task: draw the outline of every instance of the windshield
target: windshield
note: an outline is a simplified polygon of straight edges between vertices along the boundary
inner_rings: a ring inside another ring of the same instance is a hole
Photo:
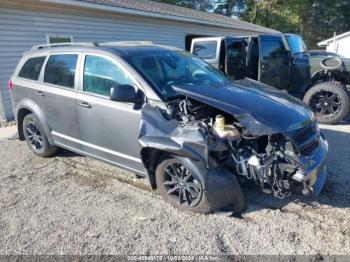
[[[164,50],[160,51],[154,52],[147,52],[140,54],[132,55],[127,58],[128,61],[149,84],[153,87],[163,100],[169,100],[180,95],[173,90],[172,86],[178,84],[217,84],[229,81],[226,76],[202,60],[193,56],[189,52]]]
[[[293,54],[306,53],[308,52],[307,48],[301,36],[297,35],[285,35],[286,38],[291,49],[293,53]]]

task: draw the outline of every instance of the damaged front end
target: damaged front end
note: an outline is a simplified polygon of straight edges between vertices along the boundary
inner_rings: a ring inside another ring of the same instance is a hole
[[[221,103],[213,99],[208,102],[208,97],[189,97],[186,92],[186,98],[175,100],[161,105],[148,103],[142,108],[141,127],[139,141],[143,148],[155,148],[194,163],[197,168],[201,168],[202,180],[210,201],[215,208],[229,204],[233,185],[237,183],[236,178],[241,177],[255,181],[264,193],[270,193],[279,198],[286,197],[299,188],[304,195],[319,194],[322,189],[326,175],[324,162],[329,146],[311,116],[305,121],[293,123],[283,130],[278,130],[276,122],[270,127],[260,124],[259,117],[254,117],[245,110],[241,112],[228,110],[224,100],[220,102],[225,106],[216,106]],[[178,93],[184,93],[183,89],[177,88]],[[252,131],[254,125],[259,128]],[[302,112],[305,116],[309,113]]]

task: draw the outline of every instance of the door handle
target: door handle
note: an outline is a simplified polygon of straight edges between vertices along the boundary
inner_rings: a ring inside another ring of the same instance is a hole
[[[86,108],[91,108],[92,107],[89,103],[85,102],[81,102],[80,104],[79,102],[79,106]]]
[[[37,95],[40,96],[44,96],[44,93],[41,91],[37,91]]]

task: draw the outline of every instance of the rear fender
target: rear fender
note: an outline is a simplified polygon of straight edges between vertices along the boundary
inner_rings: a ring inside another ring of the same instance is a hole
[[[22,109],[26,109],[32,112],[38,118],[47,138],[50,145],[53,145],[53,139],[51,135],[51,130],[50,128],[46,117],[42,110],[31,100],[29,99],[22,99],[18,104],[16,110],[16,122],[18,123],[18,117],[19,113]],[[21,128],[18,124],[18,130],[20,128]]]

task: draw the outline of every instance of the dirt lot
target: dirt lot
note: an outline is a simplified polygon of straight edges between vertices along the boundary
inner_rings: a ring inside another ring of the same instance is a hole
[[[34,156],[23,141],[4,139],[0,141],[0,254],[150,254],[154,255],[177,254],[321,254],[350,254],[350,125],[323,128],[330,144],[330,151],[327,163],[329,175],[325,188],[319,199],[310,201],[299,196],[282,201],[250,189],[245,189],[249,205],[242,218],[229,217],[225,214],[204,215],[181,212],[164,203],[157,194],[149,191],[145,180],[137,180],[131,174],[94,160],[78,156],[62,150],[55,157],[44,159]]]

